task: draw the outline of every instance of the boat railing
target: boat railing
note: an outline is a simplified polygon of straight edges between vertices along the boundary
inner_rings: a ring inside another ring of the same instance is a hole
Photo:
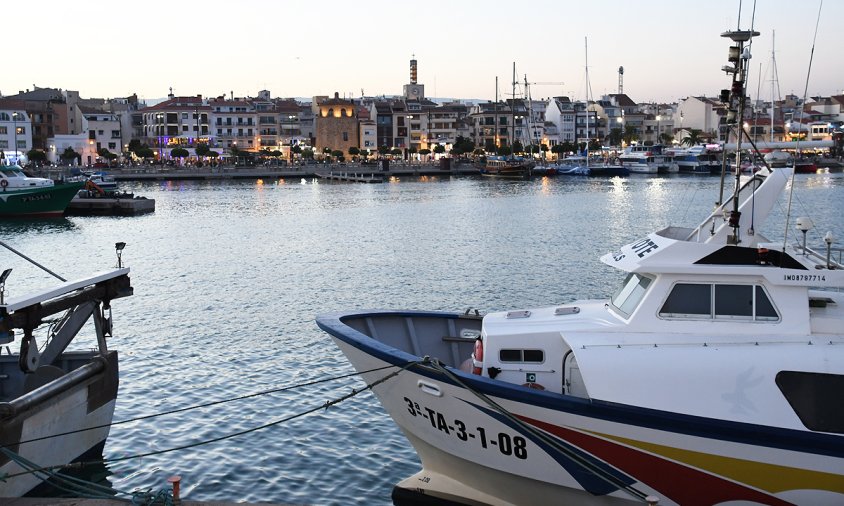
[[[844,248],[828,246],[825,253],[820,252],[800,244],[795,244],[794,248],[798,252],[803,254],[814,261],[818,269],[823,268],[839,270],[844,269]]]

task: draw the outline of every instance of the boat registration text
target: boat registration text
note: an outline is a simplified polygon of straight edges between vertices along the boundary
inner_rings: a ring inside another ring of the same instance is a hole
[[[427,420],[433,428],[447,435],[452,436],[463,442],[472,442],[479,445],[485,449],[496,447],[501,454],[518,458],[523,460],[527,458],[526,439],[521,436],[512,436],[508,433],[502,432],[495,434],[482,427],[469,428],[463,421],[457,419],[449,420],[445,415],[425,406],[421,406],[407,397],[404,397],[410,416],[419,417]]]

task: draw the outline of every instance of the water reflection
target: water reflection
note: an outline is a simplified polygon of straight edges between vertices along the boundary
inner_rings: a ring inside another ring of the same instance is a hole
[[[32,234],[70,232],[76,228],[76,224],[70,219],[63,217],[58,218],[38,218],[34,219],[30,218],[3,218],[0,222],[0,234],[14,238],[19,234],[27,233]]]

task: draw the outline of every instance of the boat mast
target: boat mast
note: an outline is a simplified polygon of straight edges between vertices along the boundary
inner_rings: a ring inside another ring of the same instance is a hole
[[[515,62],[513,62],[513,69],[512,86],[511,101],[510,105],[511,113],[510,138],[510,143],[511,157],[515,157],[514,148],[513,150],[515,135],[515,103],[516,73],[516,69]]]
[[[774,123],[775,109],[774,88],[775,80],[778,79],[776,68],[775,52],[774,48],[775,44],[775,30],[772,33],[772,64],[771,87],[771,110],[770,133],[770,142],[773,143],[774,141]]]
[[[497,150],[499,146],[499,130],[497,109],[498,103],[498,76],[496,76],[495,81],[495,91],[494,114],[494,129],[495,127],[494,135],[494,139],[495,149]]]
[[[584,37],[585,49],[585,69],[586,91],[585,109],[586,117],[586,167],[588,170],[589,164],[589,143],[590,139],[589,124],[589,91],[590,85],[589,85],[588,62],[588,38]]]
[[[734,43],[729,49],[728,58],[730,64],[721,68],[728,74],[732,74],[732,84],[731,89],[722,91],[722,98],[728,98],[726,122],[728,127],[735,126],[737,133],[735,179],[735,186],[733,198],[733,208],[729,215],[729,226],[733,229],[733,233],[727,240],[729,244],[738,245],[741,241],[739,236],[740,218],[738,192],[740,188],[741,166],[741,144],[744,131],[743,123],[746,100],[745,85],[749,61],[751,57],[749,47],[745,47],[746,43],[750,42],[754,36],[758,36],[759,32],[752,30],[737,30],[722,33],[721,36],[731,39]]]

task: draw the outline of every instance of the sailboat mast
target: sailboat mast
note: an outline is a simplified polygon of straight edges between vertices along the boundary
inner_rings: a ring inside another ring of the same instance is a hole
[[[498,115],[497,111],[498,105],[498,76],[496,76],[495,81],[495,91],[494,114],[494,129],[495,127],[494,136],[494,146],[496,150],[499,146],[499,136]]]
[[[513,149],[515,136],[515,98],[516,76],[516,69],[515,62],[513,62],[513,67],[512,88],[510,108],[511,110],[510,141],[511,155],[514,155]]]
[[[586,91],[585,109],[586,117],[586,147],[585,151],[586,155],[586,167],[589,168],[589,143],[590,139],[589,122],[589,90],[588,57],[588,38],[584,37],[585,49],[585,69]]]
[[[770,133],[770,142],[773,143],[774,141],[774,127],[775,105],[775,100],[774,89],[776,69],[775,50],[774,51],[775,41],[775,30],[772,33],[772,63],[771,86],[771,110]]]

